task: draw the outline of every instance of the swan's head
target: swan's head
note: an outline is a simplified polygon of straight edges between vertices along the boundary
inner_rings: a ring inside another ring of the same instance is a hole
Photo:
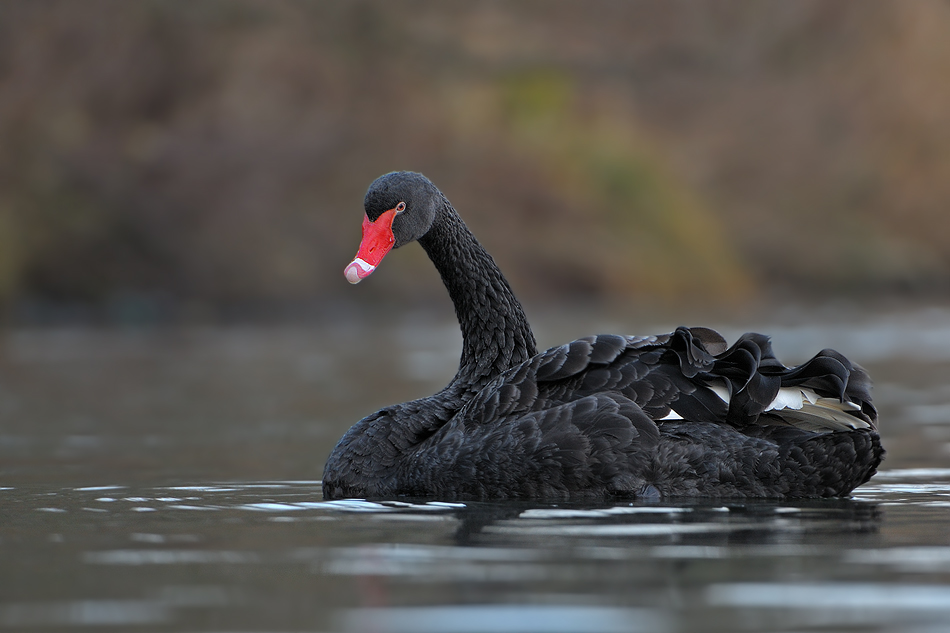
[[[415,172],[393,172],[379,177],[370,185],[364,200],[365,214],[362,227],[362,240],[356,257],[345,269],[345,275],[348,281],[355,284],[372,273],[389,251],[416,240],[425,235],[433,223],[441,196],[437,188],[423,175]]]

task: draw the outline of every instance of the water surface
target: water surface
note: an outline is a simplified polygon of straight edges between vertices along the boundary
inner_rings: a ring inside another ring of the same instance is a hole
[[[115,627],[122,630],[377,631],[772,631],[817,630],[934,631],[950,623],[950,469],[888,470],[850,499],[793,503],[743,502],[571,505],[413,502],[323,501],[319,482],[232,482],[152,487],[115,485],[90,488],[58,488],[34,484],[3,489],[0,626],[11,630]]]
[[[873,372],[888,458],[881,473],[849,499],[790,503],[711,501],[589,504],[443,503],[433,500],[323,501],[319,481],[324,457],[341,433],[358,418],[386,404],[432,393],[450,377],[460,349],[456,326],[415,317],[386,324],[337,323],[320,328],[251,328],[138,331],[9,331],[0,342],[0,630],[23,631],[586,631],[950,631],[950,334],[950,312],[930,309],[844,320],[791,317],[745,328],[772,332],[780,356],[794,363],[822,347],[835,346]],[[542,346],[596,331],[629,331],[614,324],[570,319],[545,322],[537,329]]]

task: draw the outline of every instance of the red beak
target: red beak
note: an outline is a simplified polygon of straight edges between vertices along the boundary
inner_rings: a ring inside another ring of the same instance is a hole
[[[392,224],[396,214],[396,209],[391,209],[380,215],[374,223],[365,214],[362,226],[362,239],[357,255],[344,271],[346,278],[350,283],[355,284],[371,274],[376,268],[384,257],[391,249],[395,241],[392,229]]]

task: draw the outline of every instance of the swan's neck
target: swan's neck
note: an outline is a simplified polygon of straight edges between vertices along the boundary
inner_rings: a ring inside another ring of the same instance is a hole
[[[492,258],[480,244],[445,198],[444,203],[429,231],[419,241],[438,270],[454,304],[463,337],[463,349],[458,372],[450,385],[479,389],[495,376],[537,353],[535,340],[521,305]]]

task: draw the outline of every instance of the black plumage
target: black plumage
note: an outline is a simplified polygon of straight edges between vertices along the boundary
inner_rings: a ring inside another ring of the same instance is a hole
[[[344,435],[327,460],[323,480],[325,498],[416,496],[446,499],[542,499],[680,496],[733,497],[823,497],[847,495],[874,474],[883,456],[867,373],[833,350],[823,350],[806,363],[789,369],[774,357],[767,336],[747,333],[730,347],[718,333],[705,328],[679,328],[671,334],[643,337],[598,334],[538,353],[524,312],[504,277],[441,192],[419,173],[400,172],[384,175],[371,185],[364,203],[368,222],[376,222],[388,211],[395,247],[417,240],[437,267],[454,303],[464,340],[458,373],[444,390],[426,398],[390,406],[361,420]],[[789,406],[776,406],[775,399],[792,398]]]

